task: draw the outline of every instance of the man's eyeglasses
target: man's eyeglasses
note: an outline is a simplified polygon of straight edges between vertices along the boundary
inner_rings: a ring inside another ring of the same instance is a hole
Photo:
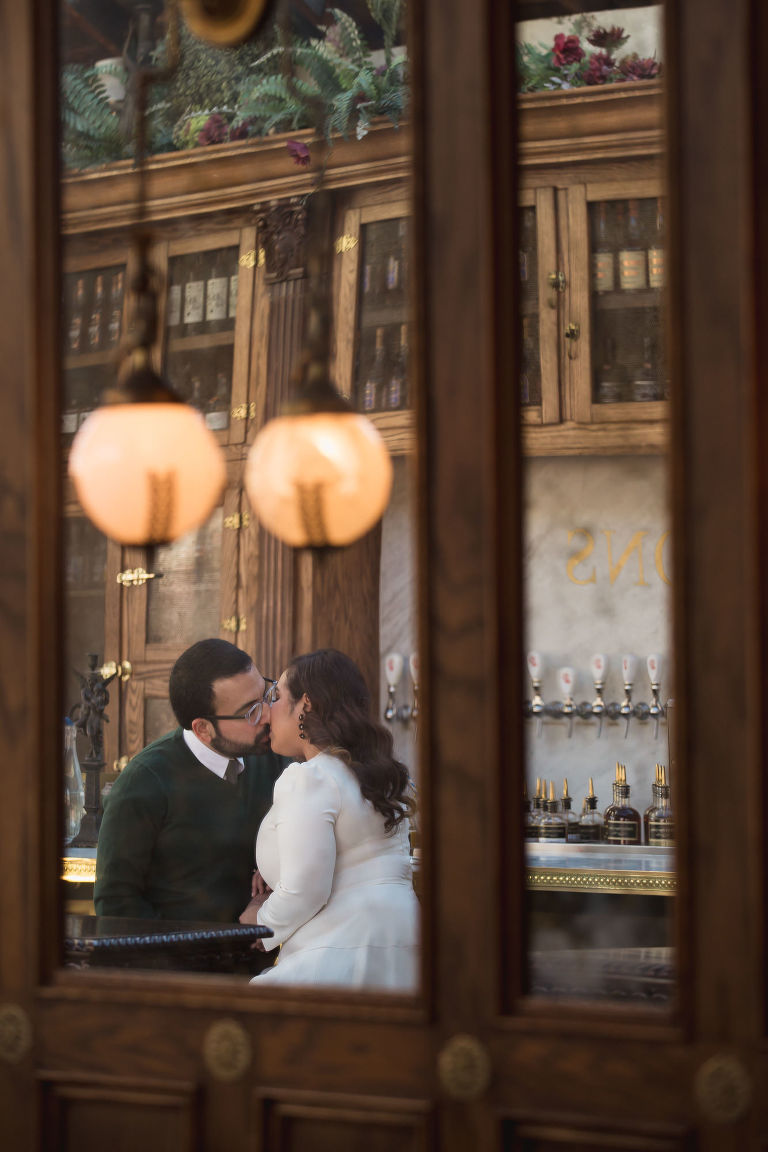
[[[269,685],[265,690],[263,697],[248,708],[244,713],[233,715],[211,715],[200,717],[214,722],[223,719],[246,721],[254,727],[258,724],[262,716],[264,704],[270,706],[274,702],[277,685],[277,681],[271,678],[265,677],[265,684]]]

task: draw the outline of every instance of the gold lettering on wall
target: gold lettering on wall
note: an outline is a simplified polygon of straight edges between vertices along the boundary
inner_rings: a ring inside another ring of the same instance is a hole
[[[639,531],[635,533],[616,564],[614,565],[612,559],[612,530],[603,530],[607,541],[610,583],[613,584],[623,568],[632,552],[636,550],[638,555],[638,562],[639,578],[635,586],[648,586],[643,574],[642,544],[643,538],[647,535],[647,531]]]
[[[602,529],[606,542],[607,575],[612,586],[618,579],[633,553],[637,552],[637,576],[635,587],[648,587],[650,582],[645,579],[643,548],[645,537],[649,535],[648,530],[639,530],[634,533],[615,564],[613,559],[614,529]],[[584,569],[582,575],[577,575],[576,569],[592,556],[596,559],[594,533],[584,528],[568,530],[568,543],[583,541],[577,551],[567,557],[566,564],[566,571],[569,581],[580,586],[598,583],[598,566],[593,563],[591,569]],[[659,578],[664,584],[671,585],[671,580],[664,569],[664,547],[671,533],[667,529],[661,535],[655,545],[654,552],[654,565]]]
[[[666,584],[671,584],[671,580],[667,576],[664,570],[663,563],[663,551],[664,545],[671,532],[665,531],[662,535],[657,543],[655,551],[655,566],[661,580]]]
[[[584,579],[580,579],[574,575],[574,568],[588,558],[594,550],[594,539],[591,533],[585,529],[569,530],[568,537],[569,544],[575,536],[582,535],[586,537],[586,542],[582,549],[569,558],[567,562],[567,574],[570,581],[578,585],[584,585],[596,582],[596,570],[593,566],[590,576]]]

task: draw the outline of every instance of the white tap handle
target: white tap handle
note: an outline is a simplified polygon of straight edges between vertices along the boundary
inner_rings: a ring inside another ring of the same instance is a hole
[[[420,672],[419,657],[417,651],[410,654],[409,663],[409,668],[412,681],[414,686],[418,686],[420,679]]]
[[[624,654],[621,659],[623,680],[625,684],[631,685],[634,683],[637,664],[636,656],[630,654]]]
[[[660,655],[656,654],[652,654],[647,657],[647,669],[650,682],[656,685],[660,684],[661,676],[662,660]]]
[[[402,655],[396,652],[391,652],[385,656],[385,672],[388,684],[392,687],[396,687],[402,677],[403,665],[404,661]]]
[[[561,692],[565,698],[570,699],[573,697],[575,682],[575,670],[571,667],[563,667],[558,670],[558,680]]]
[[[541,683],[543,668],[543,661],[540,652],[536,651],[530,651],[527,655],[527,664],[530,677],[532,681]]]
[[[607,666],[607,660],[605,654],[594,654],[591,659],[590,666],[592,677],[594,683],[604,683],[605,679],[605,674]]]

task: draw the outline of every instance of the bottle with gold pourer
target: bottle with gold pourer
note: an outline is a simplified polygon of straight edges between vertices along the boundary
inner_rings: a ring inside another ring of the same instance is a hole
[[[547,842],[558,841],[564,843],[566,839],[567,825],[562,813],[558,811],[559,803],[555,795],[554,782],[549,781],[549,795],[546,799],[546,780],[543,785],[543,791],[545,799],[538,826],[538,842]]]
[[[647,842],[649,846],[660,847],[670,847],[674,845],[674,836],[675,828],[673,811],[671,805],[671,789],[667,781],[665,765],[658,765],[660,780],[658,787],[658,804],[649,814]]]
[[[641,841],[641,818],[639,812],[630,805],[630,787],[627,781],[625,765],[617,763],[615,781],[613,785],[613,802],[604,812],[604,842],[616,845],[639,845]]]
[[[594,792],[593,778],[589,777],[589,793],[584,799],[584,808],[578,825],[579,839],[580,843],[599,843],[603,838],[604,823],[602,813],[597,809],[598,799]]]
[[[526,814],[525,829],[525,833],[526,839],[534,840],[538,840],[538,833],[539,825],[543,809],[544,796],[543,795],[543,785],[541,779],[537,777],[536,782],[536,791],[532,801],[531,812]]]
[[[579,842],[579,816],[572,811],[572,799],[568,791],[568,782],[566,777],[563,781],[563,789],[561,799],[561,813],[566,823],[566,842],[575,843]]]
[[[661,765],[657,763],[655,766],[655,777],[652,786],[651,802],[643,813],[643,840],[645,844],[649,844],[649,820],[651,812],[655,810],[659,803],[659,790],[661,783]]]

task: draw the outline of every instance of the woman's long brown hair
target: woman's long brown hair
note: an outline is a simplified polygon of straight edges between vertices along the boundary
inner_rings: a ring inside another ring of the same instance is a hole
[[[334,649],[323,649],[297,657],[286,670],[287,686],[294,700],[299,702],[306,693],[313,707],[305,713],[303,722],[308,740],[317,747],[340,757],[357,777],[362,794],[385,819],[385,830],[390,831],[415,811],[415,803],[409,794],[410,778],[407,767],[394,757],[392,732],[372,718],[370,694],[359,668],[348,656]]]

